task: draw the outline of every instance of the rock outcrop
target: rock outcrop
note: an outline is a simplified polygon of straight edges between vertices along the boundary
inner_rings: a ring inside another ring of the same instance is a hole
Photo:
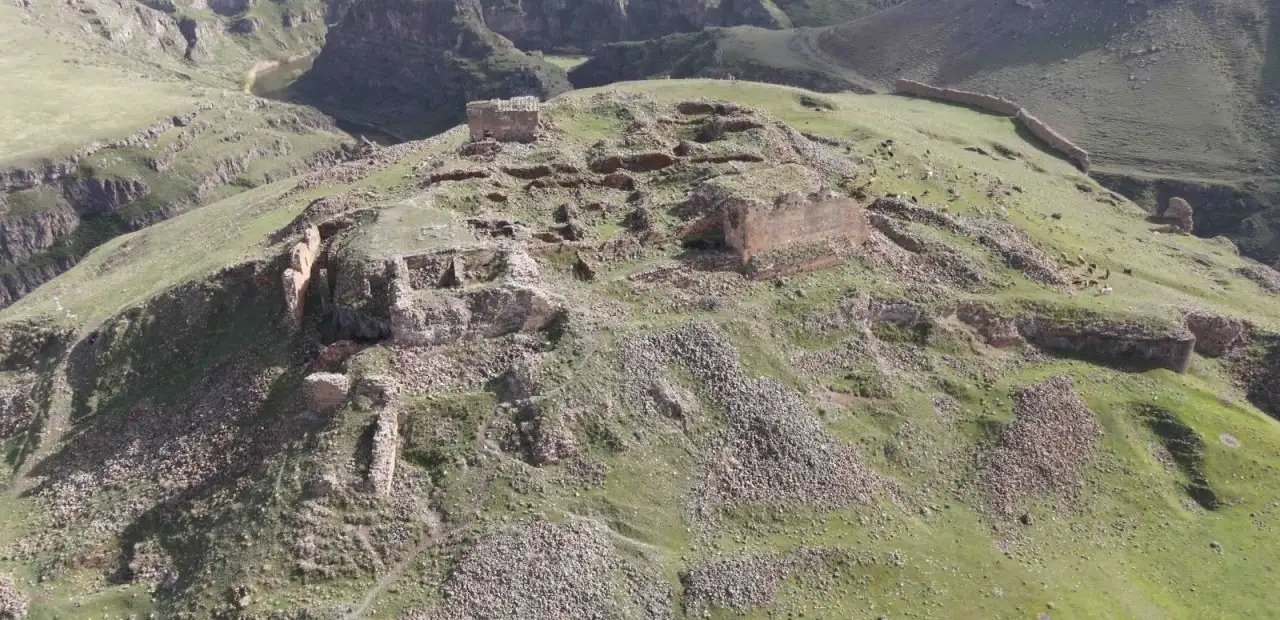
[[[564,70],[520,51],[509,40],[487,28],[478,0],[368,0],[354,5],[340,24],[329,31],[324,47],[310,71],[296,86],[317,107],[372,125],[399,129],[399,133],[416,136],[429,135],[461,120],[468,100],[534,95],[542,100],[570,89]]]

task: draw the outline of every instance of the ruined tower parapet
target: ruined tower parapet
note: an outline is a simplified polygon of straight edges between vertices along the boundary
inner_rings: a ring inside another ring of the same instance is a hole
[[[523,96],[510,99],[498,99],[470,102],[467,106],[468,124],[472,142],[490,139],[502,142],[533,142],[536,138],[539,121],[540,105],[538,98],[533,96]]]

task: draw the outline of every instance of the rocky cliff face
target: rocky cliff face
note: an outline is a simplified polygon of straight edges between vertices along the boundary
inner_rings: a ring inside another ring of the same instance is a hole
[[[8,305],[69,268],[93,248],[115,236],[146,227],[201,204],[229,186],[251,187],[333,163],[353,154],[338,146],[349,138],[321,114],[300,107],[236,95],[215,105],[209,103],[190,113],[169,118],[126,137],[106,144],[93,143],[66,157],[0,171],[0,309]],[[227,116],[234,109],[238,116]]]
[[[486,28],[480,5],[476,0],[371,0],[354,5],[340,24],[329,32],[325,45],[310,71],[299,84],[299,90],[320,108],[368,124],[385,127],[409,136],[426,135],[461,120],[466,101],[503,96],[532,95],[546,99],[570,88],[564,71],[542,60],[523,54],[508,40]]]
[[[491,29],[509,38],[522,49],[592,51],[603,43],[649,39],[674,33],[693,32],[706,27],[748,25],[770,28],[791,28],[791,20],[771,2],[764,0],[726,0],[718,3],[707,0],[589,0],[571,3],[560,0],[482,0],[485,21]]]

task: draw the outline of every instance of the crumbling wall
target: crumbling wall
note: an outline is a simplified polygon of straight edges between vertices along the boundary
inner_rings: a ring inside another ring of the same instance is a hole
[[[995,113],[1013,117],[1038,139],[1073,162],[1081,171],[1088,172],[1090,165],[1089,153],[1072,142],[1045,123],[1012,101],[998,97],[967,91],[936,87],[908,79],[900,79],[895,82],[895,92],[947,102],[964,104]]]
[[[921,97],[973,106],[991,112],[1007,116],[1016,116],[1021,108],[1014,102],[998,97],[960,90],[936,87],[908,79],[898,79],[895,84],[896,91]]]
[[[1015,118],[1030,132],[1053,149],[1063,154],[1081,170],[1087,172],[1090,165],[1088,152],[1073,143],[1042,121],[1028,113],[1025,109],[1020,109]]]
[[[1186,373],[1196,345],[1196,336],[1184,328],[1162,329],[1122,322],[1059,323],[1040,317],[1029,317],[1019,321],[1020,332],[1028,341],[1042,348],[1057,351],[1104,364],[1115,365],[1140,370],[1163,368],[1179,373]]]
[[[540,107],[537,97],[525,96],[506,100],[499,99],[471,102],[467,104],[468,125],[472,141],[491,139],[501,142],[534,142],[539,122]]]
[[[840,239],[856,245],[864,242],[869,234],[864,208],[853,199],[824,191],[805,196],[797,192],[784,194],[776,199],[773,205],[766,205],[752,200],[736,199],[726,202],[723,222],[725,243],[737,251],[744,264],[757,254],[827,240]]]
[[[282,284],[288,315],[292,326],[300,325],[303,317],[306,291],[311,278],[312,269],[320,244],[320,233],[316,225],[309,225],[305,230],[303,239],[292,247],[289,255],[290,265],[282,273]]]
[[[367,481],[370,490],[379,495],[389,496],[393,487],[399,437],[399,422],[398,407],[393,404],[382,408],[377,417]]]

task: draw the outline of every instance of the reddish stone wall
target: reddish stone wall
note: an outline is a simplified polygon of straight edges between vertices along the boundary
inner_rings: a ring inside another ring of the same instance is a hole
[[[1081,170],[1087,172],[1090,166],[1089,153],[1013,102],[1002,98],[966,91],[935,87],[908,79],[900,79],[895,82],[896,92],[947,102],[965,104],[995,113],[1013,117],[1037,138],[1075,164]]]
[[[751,201],[735,200],[725,205],[724,232],[726,244],[739,252],[743,264],[759,253],[831,239],[840,239],[856,244],[862,244],[868,237],[868,227],[863,207],[852,199],[829,193],[805,196],[795,193],[782,196],[771,206]]]

